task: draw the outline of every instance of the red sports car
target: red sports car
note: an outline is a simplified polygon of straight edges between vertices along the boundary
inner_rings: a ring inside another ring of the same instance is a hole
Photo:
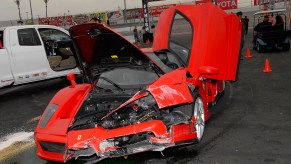
[[[162,151],[166,148],[185,144],[196,143],[202,140],[205,123],[209,118],[208,104],[215,102],[219,94],[223,92],[223,82],[227,80],[232,81],[236,80],[239,56],[241,36],[241,24],[238,18],[233,14],[228,14],[213,4],[209,3],[202,5],[179,5],[166,10],[160,17],[157,27],[152,48],[142,50],[108,27],[102,24],[86,24],[74,26],[69,30],[74,44],[74,48],[83,74],[84,84],[75,84],[73,73],[67,76],[72,85],[59,91],[49,103],[40,120],[35,131],[35,140],[37,147],[37,155],[41,158],[52,161],[66,162],[72,159],[89,159],[96,162],[106,158],[118,157],[148,151]]]

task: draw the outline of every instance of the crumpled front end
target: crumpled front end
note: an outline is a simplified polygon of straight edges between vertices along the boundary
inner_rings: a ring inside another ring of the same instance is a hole
[[[74,122],[69,128],[67,136],[67,141],[65,157],[65,161],[72,159],[90,160],[97,161],[107,158],[118,157],[148,151],[161,151],[168,147],[175,146],[181,144],[194,143],[197,136],[196,130],[194,126],[196,122],[193,116],[193,99],[188,88],[185,78],[180,78],[186,70],[177,70],[165,75],[155,82],[151,84],[145,89],[139,91],[125,102],[112,110],[106,110],[104,114],[98,113],[101,103],[97,101],[95,103],[94,98],[87,99],[90,103],[84,104],[84,109],[87,109],[86,106],[98,106],[97,113],[91,114],[89,112],[90,117],[76,117]],[[172,74],[177,75],[176,79],[168,77]],[[167,81],[167,86],[163,81]],[[81,108],[79,112],[83,110]]]
[[[162,151],[166,148],[181,144],[194,143],[197,136],[193,124],[183,124],[173,125],[168,127],[160,120],[152,120],[154,121],[145,122],[137,124],[109,130],[102,127],[98,127],[90,129],[84,130],[80,130],[72,131],[68,133],[68,139],[67,148],[65,156],[65,161],[72,159],[80,159],[86,160],[86,158],[91,157],[90,160],[96,162],[108,158],[124,156],[137,153],[149,151]],[[185,122],[188,120],[184,120]]]

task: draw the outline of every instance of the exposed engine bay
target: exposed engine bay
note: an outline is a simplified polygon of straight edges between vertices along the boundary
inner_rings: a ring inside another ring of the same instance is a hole
[[[160,109],[152,95],[148,92],[144,90],[138,92],[136,89],[121,91],[117,89],[114,90],[107,90],[91,92],[78,112],[72,125],[69,129],[69,131],[75,131],[89,129],[99,128],[109,130],[108,131],[124,127],[128,127],[131,125],[137,125],[148,122],[148,125],[156,124],[159,120],[160,124],[155,126],[164,126],[169,133],[169,135],[173,125],[183,125],[194,131],[192,116],[191,107],[194,105],[191,103],[170,107],[166,109]],[[75,159],[85,160],[97,162],[105,158],[112,157],[117,157],[147,151],[161,151],[168,147],[175,146],[173,142],[165,138],[159,138],[166,143],[156,144],[152,143],[151,139],[158,137],[150,130],[134,133],[130,132],[127,134],[110,138],[103,140],[99,140],[92,135],[93,137],[83,142],[77,143],[86,147],[82,148],[72,149],[67,150],[67,156],[73,155]],[[141,93],[146,93],[145,96],[135,100],[126,104],[127,101],[134,97],[136,92]],[[99,146],[98,152],[95,150],[94,146]],[[188,142],[193,144],[194,140]],[[87,157],[91,157],[88,160]]]
[[[118,110],[114,111],[117,108],[122,104],[131,98],[137,91],[136,89],[130,90],[122,91],[123,95],[117,90],[105,90],[104,93],[97,92],[93,92],[89,95],[76,115],[74,122],[69,129],[78,129],[78,130],[82,129],[93,128],[97,126],[101,126],[106,129],[112,129],[135,124],[152,120],[160,120],[168,127],[175,124],[184,123],[191,121],[191,117],[190,112],[183,112],[189,109],[189,105],[193,104],[186,104],[179,107],[175,107],[167,109],[159,109],[153,97],[148,93],[148,95],[134,101],[123,107]]]

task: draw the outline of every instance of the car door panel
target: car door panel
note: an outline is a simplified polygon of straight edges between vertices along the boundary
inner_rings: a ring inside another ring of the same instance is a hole
[[[171,50],[171,39],[169,39],[173,27],[172,24],[177,13],[183,16],[186,20],[190,22],[192,27],[192,33],[193,37],[190,49],[189,48],[190,57],[186,64],[190,73],[197,78],[201,76],[199,73],[199,68],[203,66],[209,66],[218,69],[218,74],[206,75],[203,77],[218,80],[229,80],[233,81],[236,80],[237,71],[241,37],[241,24],[238,18],[233,14],[228,14],[216,6],[210,3],[201,5],[177,6],[165,11],[161,16],[156,29],[155,40],[153,47],[154,52],[155,51],[166,49]],[[181,32],[183,32],[182,28]]]

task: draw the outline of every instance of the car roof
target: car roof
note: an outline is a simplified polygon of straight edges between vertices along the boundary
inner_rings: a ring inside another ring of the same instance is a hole
[[[6,29],[13,28],[18,28],[20,29],[25,28],[44,28],[48,27],[53,28],[59,28],[57,29],[61,28],[56,26],[50,25],[19,25],[15,26],[12,26],[0,27],[0,30],[3,31]]]
[[[286,9],[277,9],[275,10],[261,11],[254,13],[254,15],[264,14],[273,13],[282,12],[286,12]]]

